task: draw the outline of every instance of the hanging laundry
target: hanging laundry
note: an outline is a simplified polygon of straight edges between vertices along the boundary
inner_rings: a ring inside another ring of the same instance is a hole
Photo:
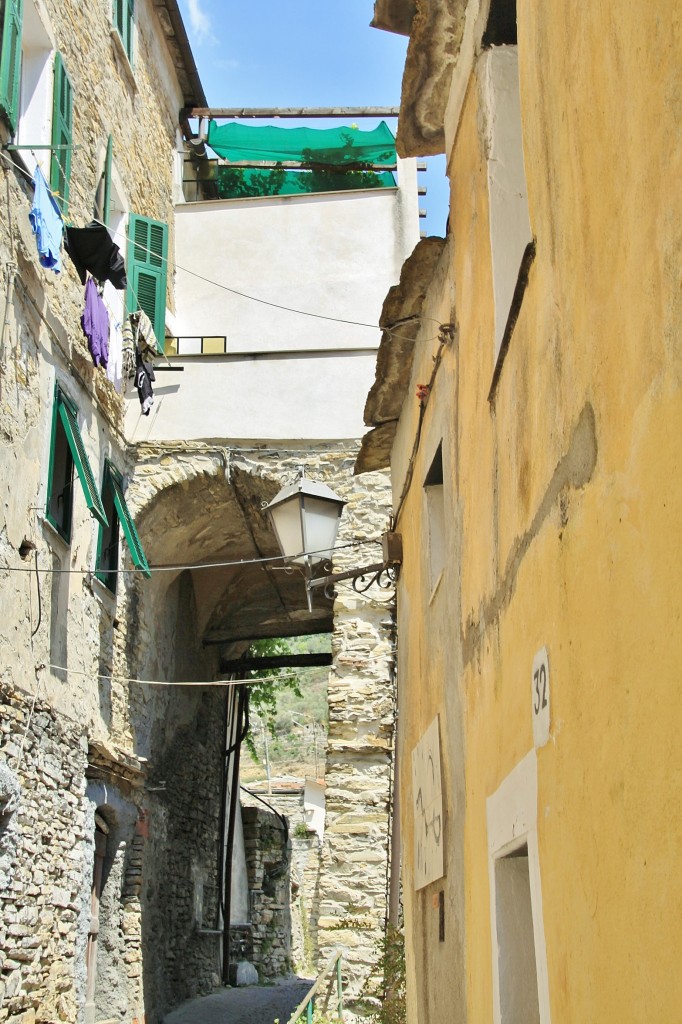
[[[33,180],[35,190],[33,204],[29,213],[30,224],[35,235],[40,262],[42,266],[57,273],[61,272],[61,247],[64,225],[60,210],[39,165],[36,165]]]
[[[122,369],[124,380],[131,380],[135,377],[136,363],[135,345],[133,328],[129,317],[125,317],[122,327]]]
[[[85,307],[81,319],[81,324],[88,341],[88,346],[95,366],[103,365],[106,369],[108,358],[109,323],[108,312],[94,280],[91,276],[87,281],[85,289]]]
[[[154,401],[153,394],[153,390],[151,382],[156,380],[152,364],[144,362],[138,351],[136,360],[135,385],[138,391],[142,415],[148,416]]]
[[[123,354],[122,349],[122,336],[121,325],[113,316],[110,320],[109,349],[109,354],[107,366],[107,377],[111,382],[117,392],[121,393],[122,380],[123,376],[122,365]]]
[[[159,344],[150,319],[143,309],[132,315],[137,322],[136,350],[141,354],[143,358],[152,359],[163,355],[163,351]]]
[[[85,283],[87,271],[99,282],[108,280],[119,290],[126,289],[127,283],[124,262],[119,249],[113,241],[106,226],[93,221],[85,228],[67,227],[65,235],[65,249],[72,260],[82,282]]]

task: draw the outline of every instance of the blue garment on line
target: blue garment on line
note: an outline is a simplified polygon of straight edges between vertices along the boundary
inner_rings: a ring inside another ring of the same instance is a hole
[[[61,244],[64,225],[61,213],[40,167],[36,165],[33,180],[35,188],[33,204],[29,214],[29,218],[36,240],[40,263],[44,267],[57,273],[61,272]]]

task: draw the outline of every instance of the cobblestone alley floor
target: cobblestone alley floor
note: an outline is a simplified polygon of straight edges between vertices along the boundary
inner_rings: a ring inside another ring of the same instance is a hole
[[[314,980],[295,977],[269,985],[249,986],[223,989],[210,995],[189,1001],[167,1015],[164,1019],[164,1024],[272,1024],[276,1018],[283,1024],[287,1024],[289,1017],[311,986]]]

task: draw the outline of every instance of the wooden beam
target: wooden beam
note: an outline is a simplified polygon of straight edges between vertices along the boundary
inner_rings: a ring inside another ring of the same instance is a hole
[[[328,666],[332,664],[332,652],[323,652],[293,655],[271,656],[263,656],[251,658],[229,659],[222,660],[220,664],[220,674],[240,673],[246,671],[260,671],[266,669],[293,668],[304,668]]]
[[[213,108],[203,107],[185,108],[182,112],[183,116],[189,118],[257,118],[266,119],[289,118],[330,118],[397,117],[400,109],[398,105],[389,107],[309,107],[287,108]]]

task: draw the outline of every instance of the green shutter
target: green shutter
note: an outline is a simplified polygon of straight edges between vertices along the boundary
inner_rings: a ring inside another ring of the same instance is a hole
[[[134,0],[124,0],[125,12],[125,33],[123,39],[125,49],[132,66],[133,60],[133,41],[134,7]]]
[[[23,11],[23,0],[5,0],[2,27],[2,41],[0,55],[0,106],[8,121],[13,136],[16,132],[19,110],[21,59],[21,46]]]
[[[147,314],[153,326],[160,348],[164,347],[166,297],[168,228],[166,224],[136,215],[130,215],[127,271],[129,283],[127,306],[128,314],[141,308]]]
[[[61,53],[56,53],[54,64],[54,81],[51,143],[53,147],[50,172],[50,186],[53,192],[57,193],[57,198],[62,214],[66,213],[68,205],[72,150],[73,124],[73,93],[71,83],[66,72]]]
[[[106,514],[97,488],[92,470],[77,422],[76,409],[61,391],[59,397],[59,413],[83,490],[87,506],[93,516],[103,525],[108,525]]]
[[[122,42],[125,51],[131,64],[132,64],[134,11],[134,0],[114,0],[113,5],[113,20]]]
[[[124,497],[120,480],[112,470],[109,480],[113,492],[114,502],[118,515],[135,567],[142,570],[147,579],[152,576],[132,517]]]
[[[114,0],[113,6],[114,8],[114,24],[122,39],[123,38],[124,24],[124,0]]]

